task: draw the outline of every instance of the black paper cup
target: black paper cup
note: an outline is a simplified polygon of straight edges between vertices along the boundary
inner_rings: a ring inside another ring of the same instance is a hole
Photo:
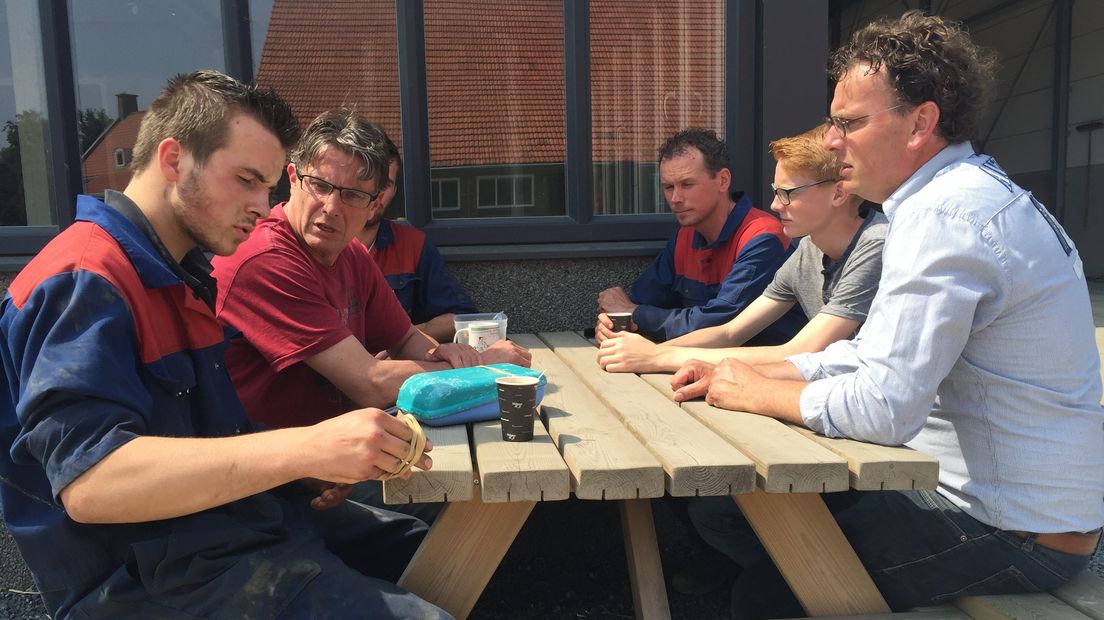
[[[532,440],[536,410],[538,378],[525,376],[508,376],[496,378],[502,435],[504,441],[522,442]]]
[[[608,316],[613,324],[613,331],[617,332],[630,330],[632,322],[632,312],[621,312],[619,313],[607,313]]]

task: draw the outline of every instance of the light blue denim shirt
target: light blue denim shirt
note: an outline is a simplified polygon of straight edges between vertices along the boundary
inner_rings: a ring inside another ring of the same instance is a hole
[[[901,185],[882,205],[891,225],[884,246],[882,277],[867,320],[855,340],[837,342],[822,352],[789,357],[811,383],[801,393],[801,415],[809,427],[831,437],[843,436],[885,444],[906,444],[940,459],[940,491],[974,518],[997,528],[1041,532],[1090,531],[1104,524],[1104,411],[1092,313],[1081,261],[1069,237],[1030,193],[1015,185],[990,156],[974,154],[968,142],[947,146]]]

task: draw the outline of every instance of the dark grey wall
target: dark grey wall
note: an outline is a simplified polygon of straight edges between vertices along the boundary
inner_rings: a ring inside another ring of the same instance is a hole
[[[600,291],[612,286],[628,287],[649,262],[651,258],[638,257],[634,258],[564,259],[511,261],[452,262],[448,268],[471,295],[479,308],[485,311],[504,311],[509,318],[508,333],[547,331],[581,330],[594,325],[597,312],[597,296]]]
[[[761,123],[762,130],[757,161],[761,163],[760,177],[761,207],[768,210],[772,196],[769,184],[773,181],[774,163],[767,147],[770,141],[804,132],[818,125],[827,113],[828,89],[826,66],[828,47],[828,3],[803,0],[771,0],[762,4],[762,49],[763,53],[760,97]]]

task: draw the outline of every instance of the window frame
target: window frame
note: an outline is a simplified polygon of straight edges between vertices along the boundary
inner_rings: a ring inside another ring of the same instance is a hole
[[[574,243],[634,243],[667,239],[677,225],[669,214],[595,215],[592,208],[593,176],[591,156],[590,13],[588,0],[564,0],[565,203],[563,216],[459,218],[434,218],[430,202],[431,176],[430,168],[423,0],[395,0],[404,162],[403,171],[408,220],[425,231],[438,246],[495,246],[507,237],[516,244],[564,245]],[[38,0],[40,15],[50,137],[50,161],[58,227],[0,227],[0,257],[33,255],[75,219],[75,196],[83,190],[83,184],[68,0]],[[726,25],[725,54],[725,138],[729,145],[734,185],[756,193],[756,89],[746,86],[758,83],[757,30],[761,0],[724,0]],[[247,82],[253,79],[249,0],[221,0],[224,47],[228,74]]]
[[[460,211],[461,207],[459,199],[461,186],[459,177],[443,177],[431,179],[431,212],[445,212]],[[443,196],[442,187],[445,183],[452,184],[455,188],[455,192],[458,200],[454,206],[441,206],[433,207],[432,201],[435,197],[439,205],[442,201]]]
[[[536,207],[533,196],[534,192],[535,175],[529,174],[491,174],[475,176],[476,187],[476,210],[511,209],[524,209]],[[499,203],[499,182],[509,180],[512,186],[510,191],[514,197],[510,204]],[[494,181],[495,191],[494,204],[483,204],[482,181]],[[519,183],[526,178],[529,182],[529,202],[518,202],[517,196]]]

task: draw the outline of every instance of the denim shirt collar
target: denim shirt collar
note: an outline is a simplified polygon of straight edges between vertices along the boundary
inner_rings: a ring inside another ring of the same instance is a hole
[[[965,160],[974,155],[973,147],[968,141],[948,145],[916,171],[883,202],[882,209],[887,218],[892,221],[895,212],[898,206],[928,184],[943,169],[955,163]]]

